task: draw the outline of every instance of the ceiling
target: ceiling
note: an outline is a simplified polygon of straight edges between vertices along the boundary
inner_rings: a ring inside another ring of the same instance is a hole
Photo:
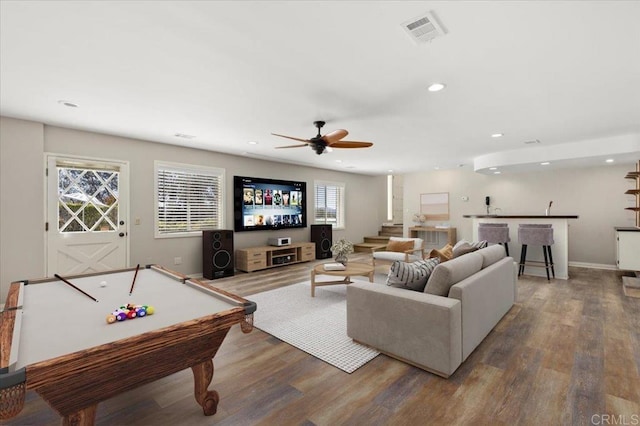
[[[586,158],[589,165],[611,156],[622,162],[637,162],[640,152],[640,1],[532,1],[474,1],[317,1],[313,2],[101,1],[0,1],[0,114],[66,127],[278,161],[365,174],[404,173],[442,168],[467,167],[482,171],[495,166],[528,165],[547,155],[554,165]],[[304,138],[315,137],[314,119],[327,121],[322,133],[347,128],[350,140],[375,142],[370,149],[340,149],[318,156],[310,148],[273,149],[293,141],[272,136],[272,132]],[[428,43],[416,44],[400,25],[431,10],[447,34]],[[447,85],[441,92],[428,92],[427,87],[435,81]],[[77,108],[65,107],[59,100],[78,104]],[[192,139],[178,138],[176,134],[193,135]],[[561,149],[566,143],[577,149]],[[473,164],[482,157],[482,167]]]

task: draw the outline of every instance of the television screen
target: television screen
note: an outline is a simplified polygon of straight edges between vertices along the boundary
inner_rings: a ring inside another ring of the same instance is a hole
[[[292,228],[302,228],[307,226],[306,215],[306,182],[237,176],[234,176],[234,228],[236,232],[247,231]]]

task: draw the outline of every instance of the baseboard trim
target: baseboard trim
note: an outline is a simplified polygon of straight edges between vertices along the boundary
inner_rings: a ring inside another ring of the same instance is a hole
[[[617,265],[603,264],[584,262],[570,262],[567,264],[571,267],[588,268],[592,269],[613,270],[618,270]]]

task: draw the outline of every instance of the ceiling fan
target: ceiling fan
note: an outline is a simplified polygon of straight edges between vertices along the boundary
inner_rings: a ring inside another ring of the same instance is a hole
[[[322,136],[320,132],[321,128],[325,125],[325,121],[314,121],[314,125],[318,130],[318,134],[314,137],[310,139],[304,139],[283,135],[272,133],[273,135],[302,142],[302,144],[275,147],[279,149],[284,148],[294,148],[308,146],[319,155],[323,153],[328,148],[367,148],[374,144],[370,142],[346,141],[341,140],[349,134],[345,129],[339,129]]]

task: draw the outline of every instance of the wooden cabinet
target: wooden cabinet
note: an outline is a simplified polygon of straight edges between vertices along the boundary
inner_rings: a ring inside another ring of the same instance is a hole
[[[289,264],[310,261],[315,259],[315,243],[307,242],[309,243],[296,243],[285,246],[269,246],[253,247],[245,249],[240,249],[235,251],[235,257],[236,269],[247,272],[282,266]]]
[[[616,242],[617,264],[618,268],[623,270],[640,271],[640,228],[628,228],[618,227],[616,230]]]

